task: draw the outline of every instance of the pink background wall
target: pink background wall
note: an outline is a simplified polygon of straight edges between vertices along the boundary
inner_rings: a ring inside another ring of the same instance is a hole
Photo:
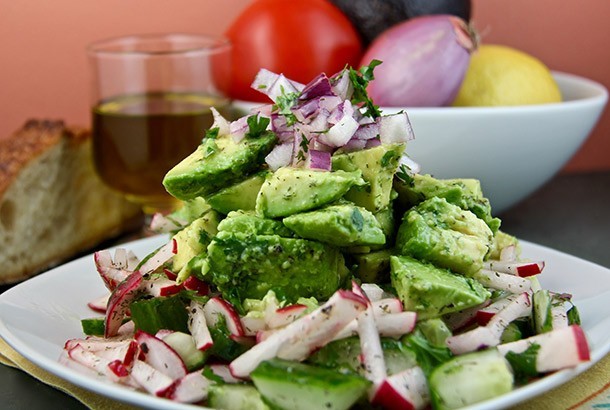
[[[91,41],[125,34],[175,31],[212,34],[224,32],[232,20],[251,0],[52,0],[0,0],[0,136],[8,135],[30,117],[62,118],[71,124],[87,125],[89,120],[89,97],[87,63],[84,48]],[[610,15],[610,0],[559,1],[555,0],[473,0],[475,24],[482,33],[484,42],[510,45],[536,55],[553,69],[585,76],[602,83],[610,89],[610,24],[606,21]],[[583,171],[610,168],[610,110],[606,109],[600,122],[589,139],[566,167],[565,171]]]

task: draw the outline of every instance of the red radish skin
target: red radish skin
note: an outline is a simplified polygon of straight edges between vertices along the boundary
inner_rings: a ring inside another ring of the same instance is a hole
[[[367,65],[373,60],[379,60],[383,62],[375,70],[375,78],[368,86],[368,94],[376,105],[389,107],[424,107],[446,106],[452,103],[458,92],[468,67],[471,53],[476,47],[476,40],[463,20],[455,16],[435,15],[415,18],[395,25],[376,38],[362,58],[360,65]]]
[[[212,347],[213,341],[207,323],[204,311],[204,307],[197,301],[191,301],[188,311],[189,319],[187,323],[189,331],[193,337],[198,350],[204,351]]]
[[[386,378],[377,391],[372,401],[373,405],[381,407],[388,410],[397,410],[410,409],[417,410],[426,408],[430,401],[430,395],[425,375],[420,367],[416,366],[393,375]]]
[[[144,362],[174,380],[184,377],[187,373],[186,367],[183,361],[176,351],[166,343],[150,334],[142,331],[136,331],[135,340],[139,343],[141,351],[144,353]]]
[[[269,315],[266,315],[266,321],[268,326],[272,329],[282,327],[288,324],[293,322],[303,314],[307,310],[307,306],[300,304],[293,304],[277,309]]]
[[[124,281],[119,284],[112,293],[108,303],[105,319],[105,337],[108,338],[117,335],[118,331],[127,312],[130,304],[136,297],[140,291],[140,286],[143,280],[143,276],[139,271],[135,271]]]
[[[221,317],[223,317],[225,321],[228,330],[232,336],[244,336],[244,332],[239,315],[230,303],[218,297],[213,297],[205,304],[203,310],[208,326],[213,327],[217,324]]]
[[[172,239],[162,247],[158,249],[156,253],[143,263],[139,270],[141,273],[146,274],[154,271],[162,266],[172,258],[177,252],[177,243],[175,239]]]
[[[100,313],[105,313],[107,308],[108,302],[110,298],[111,294],[109,292],[108,294],[103,296],[88,303],[87,306],[94,311]]]
[[[194,372],[190,373],[179,379],[174,381],[173,384],[164,390],[157,393],[158,396],[164,397],[177,402],[184,403],[197,403],[207,398],[207,391],[210,384],[210,381],[203,376],[199,370]]]
[[[521,353],[527,349],[531,344],[538,344],[540,347],[536,360],[536,370],[541,373],[545,373],[575,366],[579,364],[590,360],[590,348],[584,332],[580,326],[576,325],[571,326],[555,330],[513,342],[497,346],[499,352],[505,355],[510,351],[517,353]]]
[[[209,294],[209,288],[208,284],[199,279],[194,276],[190,276],[182,284],[185,289],[194,291],[201,296],[205,296]]]
[[[542,273],[545,266],[544,261],[530,262],[508,261],[488,261],[483,264],[486,269],[511,274],[522,277],[527,277],[536,275]]]

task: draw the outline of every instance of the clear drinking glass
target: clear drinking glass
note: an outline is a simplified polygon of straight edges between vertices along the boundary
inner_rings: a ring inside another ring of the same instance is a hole
[[[162,180],[167,171],[196,149],[213,120],[210,107],[214,107],[230,118],[230,102],[224,91],[228,89],[231,43],[226,38],[189,34],[154,34],[116,38],[93,43],[87,49],[92,73],[92,128],[94,161],[97,173],[105,184],[124,194],[126,198],[141,205],[144,213],[169,212],[178,204],[164,189]]]

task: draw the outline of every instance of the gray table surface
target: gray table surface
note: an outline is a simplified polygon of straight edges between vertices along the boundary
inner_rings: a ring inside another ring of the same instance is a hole
[[[503,230],[520,238],[556,249],[610,268],[610,172],[595,173],[558,175],[527,199],[500,215]],[[23,372],[0,365],[0,409],[11,409],[45,410],[54,409],[82,409],[87,408],[73,398],[38,381]],[[6,286],[0,288],[0,293],[6,290]]]

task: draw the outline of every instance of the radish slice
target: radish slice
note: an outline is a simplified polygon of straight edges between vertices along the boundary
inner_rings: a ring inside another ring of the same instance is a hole
[[[384,298],[375,301],[371,303],[375,313],[376,317],[380,315],[403,312],[403,305],[401,300],[397,298]]]
[[[367,303],[366,310],[358,315],[357,319],[361,351],[360,358],[364,372],[364,377],[371,381],[372,385],[369,391],[369,397],[373,398],[379,386],[387,376],[387,373],[383,351],[375,320],[375,314],[372,305],[360,287],[356,282],[352,282],[352,288],[354,293],[364,299]]]
[[[212,347],[213,341],[207,324],[203,305],[195,301],[191,301],[188,311],[189,319],[187,323],[189,331],[193,337],[196,346],[198,350],[204,351]]]
[[[150,257],[147,261],[143,263],[139,270],[141,273],[146,274],[154,271],[170,260],[177,252],[177,243],[174,238],[167,243],[156,251],[156,253]]]
[[[191,275],[182,284],[185,289],[194,291],[200,296],[204,296],[209,294],[209,285],[196,277]]]
[[[105,295],[88,303],[87,306],[94,311],[100,313],[105,313],[106,311],[109,299],[110,299],[111,293],[109,293]]]
[[[113,291],[109,300],[105,318],[105,337],[111,337],[117,335],[118,331],[127,312],[130,304],[140,292],[140,286],[143,280],[143,276],[139,271],[135,271],[128,276],[126,280],[120,283]]]
[[[142,290],[146,292],[146,293],[155,297],[159,297],[170,296],[179,293],[183,288],[183,286],[178,284],[173,280],[166,277],[158,276],[151,277],[153,278],[143,280],[142,286]]]
[[[372,400],[372,404],[389,410],[422,409],[426,408],[430,402],[430,393],[428,388],[427,381],[422,369],[418,365],[393,375],[386,378],[380,386]]]
[[[268,327],[272,329],[282,327],[287,325],[293,322],[301,316],[307,310],[307,306],[300,304],[294,304],[273,310],[270,314],[266,313],[265,316],[265,321]]]
[[[571,325],[571,326],[558,329],[528,338],[505,344],[499,345],[496,349],[505,356],[510,351],[516,353],[522,353],[534,343],[540,346],[536,359],[536,370],[541,373],[553,371],[575,366],[579,364],[590,360],[590,352],[588,343],[585,335],[581,327],[577,325]]]
[[[483,307],[476,312],[476,319],[477,323],[481,326],[487,325],[492,318],[498,313],[520,296],[521,295],[516,294],[512,294],[504,298],[499,299],[487,306]]]
[[[73,360],[103,375],[114,382],[119,382],[120,378],[109,366],[111,360],[106,359],[90,351],[86,350],[81,345],[76,345],[68,351],[68,356]]]
[[[115,289],[118,284],[126,279],[132,272],[126,269],[126,268],[119,265],[115,266],[110,253],[108,250],[94,252],[94,263],[99,274],[107,288],[111,291]]]
[[[525,278],[505,273],[493,271],[485,269],[482,269],[475,274],[475,278],[485,286],[495,289],[502,290],[513,293],[530,292],[532,291],[532,282]]]
[[[570,326],[569,325],[566,306],[562,302],[562,304],[555,305],[551,307],[552,325],[552,329],[557,329],[562,328]]]
[[[131,376],[138,384],[142,388],[148,392],[156,395],[163,396],[166,391],[174,383],[173,379],[157,369],[141,360],[137,360],[134,364],[131,372]]]
[[[304,359],[314,350],[331,341],[340,330],[366,308],[366,301],[351,291],[339,290],[333,294],[329,300],[317,309],[275,332],[269,338],[253,347],[231,362],[230,366],[231,372],[235,377],[246,378],[262,361],[277,357],[289,360],[299,361]]]
[[[188,221],[179,219],[174,217],[169,217],[161,213],[154,213],[149,226],[150,230],[157,233],[169,233],[182,228],[188,224]]]
[[[448,328],[454,332],[460,329],[465,328],[475,323],[478,311],[489,305],[491,302],[488,300],[480,305],[476,306],[456,312],[446,314],[443,318]]]
[[[140,347],[145,357],[144,361],[151,366],[174,380],[184,377],[187,373],[186,367],[182,359],[178,353],[166,343],[150,334],[142,331],[136,331],[135,339],[140,345]]]
[[[497,346],[500,342],[501,337],[508,324],[518,318],[531,315],[532,305],[529,293],[525,292],[512,300],[492,317],[487,325],[476,328],[461,334],[449,337],[446,342],[451,352],[457,355],[478,350],[485,347]]]
[[[543,271],[545,265],[544,261],[530,262],[502,261],[486,261],[484,264],[484,268],[489,270],[511,274],[522,277],[527,277],[539,274]]]
[[[215,327],[222,318],[224,321],[231,336],[239,337],[244,336],[244,332],[239,315],[235,310],[232,305],[223,299],[217,297],[213,297],[205,304],[203,310],[206,322],[211,327]]]
[[[377,301],[383,298],[385,294],[385,292],[379,285],[372,283],[362,283],[361,288],[364,292],[370,301]]]
[[[163,391],[158,393],[158,395],[180,403],[196,403],[207,398],[210,381],[201,374],[201,371],[197,371],[190,373],[179,379],[174,381],[173,384]]]

